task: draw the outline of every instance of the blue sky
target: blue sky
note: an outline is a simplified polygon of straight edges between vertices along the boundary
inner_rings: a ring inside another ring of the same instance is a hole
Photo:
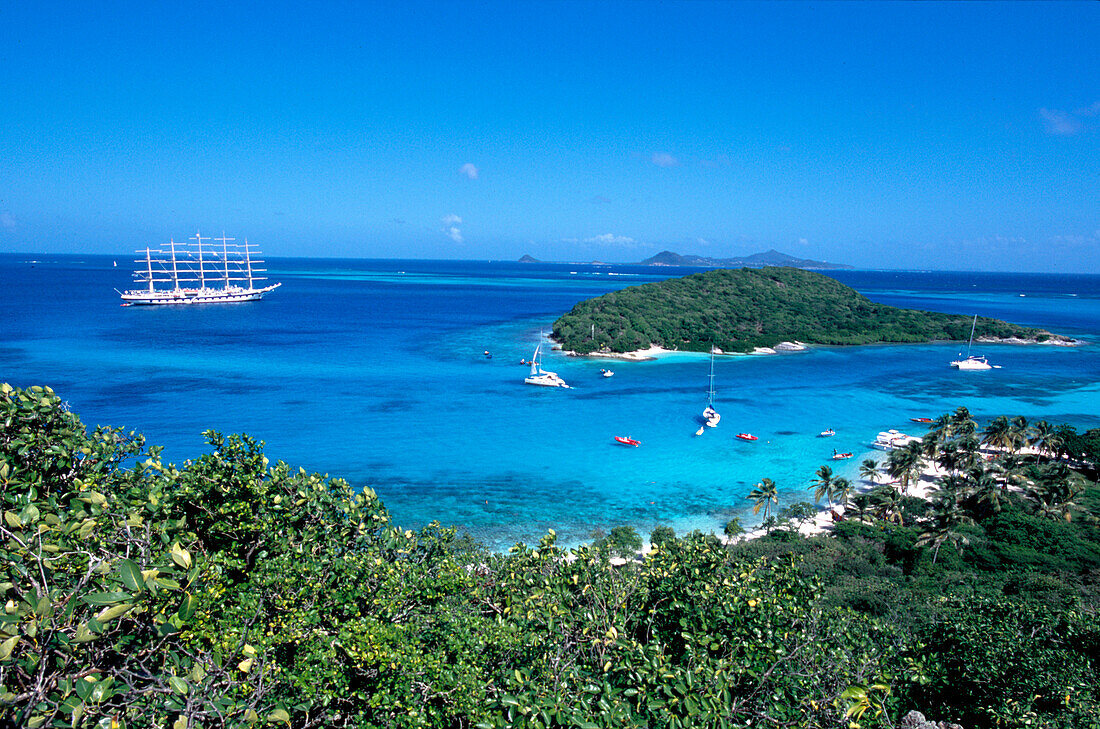
[[[1100,3],[709,3],[705,2],[287,3],[9,3],[0,15],[0,251],[124,252],[204,230],[250,238],[271,255],[457,258],[636,261],[662,249],[724,257],[767,250],[867,267],[1100,272]]]

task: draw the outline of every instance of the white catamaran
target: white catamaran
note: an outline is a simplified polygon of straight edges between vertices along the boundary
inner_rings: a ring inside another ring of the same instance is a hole
[[[960,352],[960,359],[951,362],[949,366],[962,370],[988,370],[994,368],[994,365],[989,364],[985,356],[977,356],[971,355],[971,351],[976,323],[977,314],[975,315],[972,324],[972,328],[968,345],[966,359],[962,358]]]
[[[195,242],[176,244],[172,239],[167,250],[147,248],[137,253],[144,253],[144,258],[135,259],[135,263],[145,264],[134,271],[134,280],[144,287],[119,293],[126,305],[156,305],[210,303],[231,303],[260,300],[265,294],[279,287],[281,283],[257,287],[257,282],[265,281],[267,277],[256,275],[267,271],[257,265],[265,262],[256,258],[259,253],[256,245],[246,242],[239,244],[224,234],[219,238],[203,237],[198,233],[188,240]],[[204,245],[204,241],[218,241],[220,245]]]
[[[523,380],[527,384],[542,386],[570,388],[562,378],[553,372],[542,370],[540,358],[540,350],[541,344],[537,344],[530,365],[530,374]]]
[[[714,405],[715,394],[714,385],[714,350],[712,346],[711,352],[709,380],[709,385],[707,405],[703,412],[704,424],[708,427],[712,428],[717,426],[721,418],[720,414],[715,410]]]

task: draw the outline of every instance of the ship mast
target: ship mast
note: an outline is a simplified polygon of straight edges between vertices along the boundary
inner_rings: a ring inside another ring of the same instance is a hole
[[[174,243],[174,238],[170,238],[172,265],[172,270],[174,291],[180,291],[176,255]]]
[[[154,292],[154,287],[153,274],[151,266],[151,253],[149,247],[146,248],[149,290],[150,294]]]
[[[223,229],[223,236],[219,239],[223,244],[223,253],[224,275],[225,285],[226,289],[230,288],[230,283],[228,262],[227,245],[227,241],[235,241],[235,238],[227,238]]]
[[[197,240],[197,249],[199,262],[200,284],[200,289],[205,289],[205,276],[204,263],[202,249],[202,241],[211,239],[209,237],[205,238],[201,237],[201,233],[197,231],[196,236],[192,239]]]
[[[245,251],[245,255],[249,284],[249,290],[254,289],[252,269],[249,246],[246,237],[244,247]]]

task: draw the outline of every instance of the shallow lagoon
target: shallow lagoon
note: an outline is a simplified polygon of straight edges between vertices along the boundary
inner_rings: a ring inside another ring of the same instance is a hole
[[[613,362],[549,354],[544,364],[572,384],[570,391],[524,386],[522,364],[557,315],[585,297],[694,270],[448,261],[273,260],[271,276],[285,285],[261,303],[176,308],[120,307],[114,290],[129,285],[126,257],[0,255],[0,307],[5,325],[0,378],[18,385],[51,384],[89,424],[104,423],[138,429],[177,462],[201,453],[203,428],[249,433],[266,442],[269,456],[375,488],[400,524],[417,527],[433,519],[457,525],[499,549],[554,528],[566,544],[587,538],[595,530],[628,523],[646,534],[657,523],[716,531],[733,514],[752,519],[746,494],[765,475],[777,481],[785,502],[811,499],[806,487],[834,448],[857,455],[837,469],[853,478],[877,431],[892,427],[919,433],[910,416],[933,416],[964,404],[980,418],[1006,413],[1094,427],[1100,424],[1100,347],[983,345],[980,350],[1002,369],[961,374],[946,366],[960,348],[951,344],[818,348],[803,353],[718,358],[715,370],[721,426],[694,437],[707,393],[707,356],[676,353],[654,362]],[[829,274],[881,303],[1002,318],[1100,342],[1100,276],[1072,276],[842,271]],[[639,449],[614,444],[614,434],[641,439]],[[760,436],[753,444],[733,438],[742,429]],[[838,431],[834,439],[816,437],[827,426]],[[598,369],[611,366],[616,376],[603,379]]]

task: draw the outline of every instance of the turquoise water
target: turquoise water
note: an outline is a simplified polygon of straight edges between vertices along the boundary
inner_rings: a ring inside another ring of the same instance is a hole
[[[706,398],[708,357],[678,353],[654,362],[609,362],[547,354],[544,367],[559,372],[574,388],[567,390],[524,386],[522,364],[557,316],[582,298],[692,270],[446,261],[271,260],[272,277],[285,285],[261,303],[174,308],[120,307],[113,289],[128,286],[127,260],[101,257],[0,255],[0,314],[6,331],[0,354],[0,379],[20,385],[50,384],[89,422],[138,428],[177,462],[202,452],[204,428],[250,433],[266,442],[269,456],[376,489],[399,523],[412,528],[436,519],[462,528],[495,547],[534,540],[553,527],[566,544],[586,539],[595,530],[630,523],[646,535],[655,524],[717,531],[731,515],[754,521],[746,495],[763,476],[776,480],[785,502],[809,500],[812,473],[825,462],[852,478],[876,433],[890,427],[919,433],[910,416],[933,416],[964,404],[982,419],[1004,413],[1097,427],[1100,416],[1100,277],[847,271],[830,274],[879,302],[911,307],[994,316],[1088,339],[1093,345],[1075,348],[991,345],[979,349],[1002,369],[960,374],[946,365],[959,352],[956,344],[818,348],[802,353],[717,358],[716,379],[721,426],[694,437]],[[828,460],[833,448],[857,454],[839,467]],[[615,434],[641,440],[639,449],[615,445]],[[741,430],[760,436],[753,444],[733,438]],[[834,439],[816,437],[827,426],[838,431]],[[614,378],[600,378],[600,367],[614,368]]]

